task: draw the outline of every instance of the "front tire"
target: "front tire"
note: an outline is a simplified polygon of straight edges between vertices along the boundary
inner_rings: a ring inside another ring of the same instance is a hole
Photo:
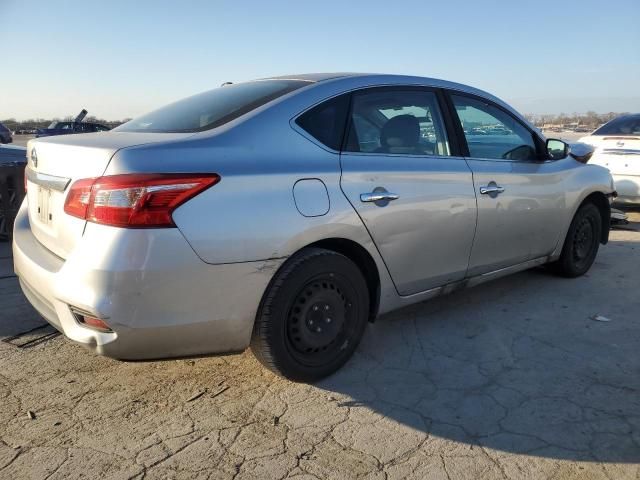
[[[336,252],[317,248],[306,248],[287,261],[271,281],[259,308],[251,341],[251,349],[259,361],[274,373],[295,381],[313,382],[329,375],[339,369],[353,354],[362,336],[368,320],[369,310],[369,294],[366,282],[360,270],[350,259]]]
[[[599,247],[602,228],[602,218],[599,209],[592,203],[585,203],[578,211],[574,217],[567,234],[560,258],[552,264],[554,271],[560,275],[570,278],[574,278],[585,274],[591,267],[596,257]]]

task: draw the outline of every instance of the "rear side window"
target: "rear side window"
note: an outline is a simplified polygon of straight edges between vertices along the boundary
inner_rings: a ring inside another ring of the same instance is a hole
[[[631,116],[619,117],[612,120],[596,130],[592,135],[640,135],[640,115],[635,115]]]
[[[309,84],[309,82],[297,80],[266,80],[228,85],[184,99],[132,120],[114,129],[118,131],[135,132],[157,132],[161,133],[178,132],[198,132],[218,127],[279,97]]]
[[[321,143],[334,150],[340,150],[342,144],[349,104],[349,95],[343,95],[322,103],[309,110],[296,119],[296,123],[309,134]]]

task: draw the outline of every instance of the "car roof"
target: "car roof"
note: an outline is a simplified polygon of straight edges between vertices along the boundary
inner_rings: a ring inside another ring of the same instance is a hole
[[[367,75],[366,74],[351,72],[334,72],[332,73],[314,73],[294,74],[274,76],[260,79],[261,80],[300,80],[314,83],[332,79],[347,77]]]
[[[318,83],[328,81],[344,80],[347,81],[351,80],[355,81],[362,86],[389,85],[422,85],[461,91],[475,94],[485,97],[502,104],[507,105],[502,100],[487,92],[471,86],[455,82],[430,77],[426,77],[407,75],[375,73],[343,72],[332,72],[328,73],[313,73],[284,75],[265,78],[258,80],[298,80],[313,83]]]
[[[345,72],[333,72],[331,73],[313,73],[284,75],[266,78],[258,80],[299,80],[318,85],[326,83],[331,83],[335,85],[336,91],[341,90],[345,91],[376,86],[398,86],[411,85],[445,89],[474,95],[494,102],[517,117],[531,128],[536,129],[533,125],[510,105],[492,94],[480,89],[460,83],[434,78],[406,75],[371,73]]]

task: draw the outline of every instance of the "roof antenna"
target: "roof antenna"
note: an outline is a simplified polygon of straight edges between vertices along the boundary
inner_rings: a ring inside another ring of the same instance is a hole
[[[224,87],[230,85],[234,84],[233,83],[233,82],[228,81],[223,83],[219,86],[221,87]]]

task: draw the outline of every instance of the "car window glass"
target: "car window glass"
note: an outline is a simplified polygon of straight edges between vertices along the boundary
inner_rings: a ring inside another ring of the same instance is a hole
[[[311,109],[300,116],[296,121],[297,124],[317,140],[330,148],[336,150],[340,150],[343,138],[344,131],[347,113],[349,106],[349,95],[343,95],[327,101]]]
[[[233,120],[275,99],[310,84],[306,81],[296,80],[263,80],[229,85],[184,99],[132,120],[114,129],[118,131],[137,132],[197,132],[215,128]]]
[[[596,130],[592,135],[640,135],[640,115],[633,115],[635,116],[619,117],[612,120]]]
[[[456,112],[461,123],[469,150],[470,157],[494,159],[524,161],[537,159],[536,146],[531,132],[512,116],[497,107],[479,100],[468,97],[453,95],[452,98]]]
[[[418,155],[449,155],[449,147],[436,96],[433,92],[415,90],[377,89],[354,93],[347,144],[345,150],[357,152],[389,154]]]

